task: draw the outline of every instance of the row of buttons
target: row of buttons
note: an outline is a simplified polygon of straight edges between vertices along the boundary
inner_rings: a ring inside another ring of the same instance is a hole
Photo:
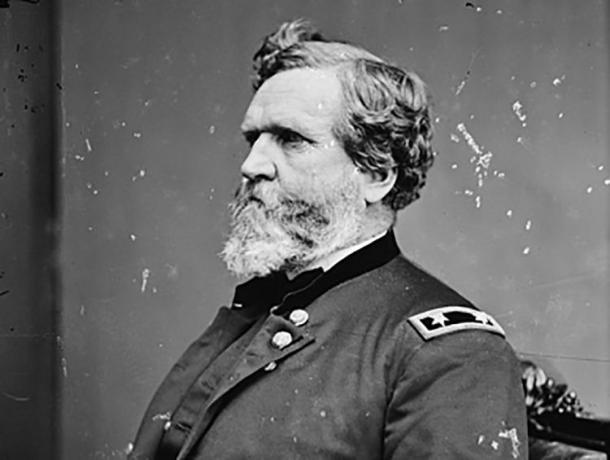
[[[293,340],[292,333],[285,331],[278,331],[272,336],[271,342],[273,346],[281,350],[291,344]],[[295,309],[289,314],[289,319],[295,326],[299,327],[307,323],[309,319],[309,315],[305,310],[299,309]],[[172,421],[167,419],[169,418],[169,414],[161,414],[164,416],[159,418],[165,418],[166,420],[163,427],[164,431],[168,431],[172,425]],[[272,361],[263,369],[266,371],[273,371],[277,366],[277,362]],[[132,450],[134,445],[130,445]]]
[[[292,334],[287,331],[278,331],[273,336],[271,340],[271,345],[280,350],[290,345],[293,340]],[[289,315],[289,319],[294,325],[298,327],[306,324],[309,319],[309,314],[305,310],[299,309],[294,309]],[[266,371],[273,371],[277,366],[277,362],[271,362],[263,369]]]
[[[272,345],[280,350],[286,347],[292,343],[293,339],[292,334],[287,331],[277,331],[273,336],[271,340]],[[309,318],[309,314],[304,310],[300,309],[296,309],[291,312],[289,316],[289,320],[296,326],[301,326],[307,323]]]
[[[278,331],[273,336],[271,340],[271,344],[278,349],[283,349],[292,343],[293,339],[292,334],[287,331]],[[309,319],[309,315],[305,310],[299,309],[295,309],[289,314],[289,319],[295,326],[299,327],[307,323]],[[277,362],[273,361],[263,368],[266,371],[273,371],[277,366]],[[172,421],[167,420],[164,425],[163,430],[168,431],[172,425]]]

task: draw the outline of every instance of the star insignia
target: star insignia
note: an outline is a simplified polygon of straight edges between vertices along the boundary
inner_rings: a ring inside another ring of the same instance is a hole
[[[473,313],[474,319],[475,321],[480,322],[484,324],[486,324],[489,322],[488,315],[484,312],[480,311],[476,311]]]
[[[432,318],[432,325],[439,325],[439,324],[444,327],[446,323],[446,322],[450,320],[442,313],[444,312],[437,312],[430,314],[429,317]]]

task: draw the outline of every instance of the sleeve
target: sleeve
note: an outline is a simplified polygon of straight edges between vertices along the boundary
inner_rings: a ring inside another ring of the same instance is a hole
[[[384,460],[413,459],[527,459],[527,435],[525,406],[520,377],[519,363],[512,349],[503,337],[484,331],[464,330],[421,342],[415,352],[403,354],[406,362],[399,362],[394,386],[388,403],[384,436]]]

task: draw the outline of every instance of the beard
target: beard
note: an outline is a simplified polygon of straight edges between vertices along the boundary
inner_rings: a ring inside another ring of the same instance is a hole
[[[345,172],[340,179],[327,184],[314,180],[301,184],[292,191],[282,190],[278,182],[256,181],[244,181],[237,191],[234,200],[229,204],[230,218],[230,233],[221,255],[229,270],[239,278],[262,277],[278,271],[297,272],[306,268],[316,261],[338,250],[356,243],[361,233],[366,202],[361,195],[359,185],[353,176]]]

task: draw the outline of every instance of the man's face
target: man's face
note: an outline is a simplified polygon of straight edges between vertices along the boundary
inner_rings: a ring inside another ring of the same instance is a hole
[[[273,271],[284,270],[296,272],[328,254],[355,242],[360,232],[365,203],[362,194],[362,173],[358,171],[331,131],[341,112],[341,86],[333,70],[294,69],[277,74],[264,83],[257,92],[247,110],[242,126],[243,134],[250,146],[250,151],[241,168],[243,181],[231,206],[232,230],[223,253],[230,270],[241,276],[263,276]]]

